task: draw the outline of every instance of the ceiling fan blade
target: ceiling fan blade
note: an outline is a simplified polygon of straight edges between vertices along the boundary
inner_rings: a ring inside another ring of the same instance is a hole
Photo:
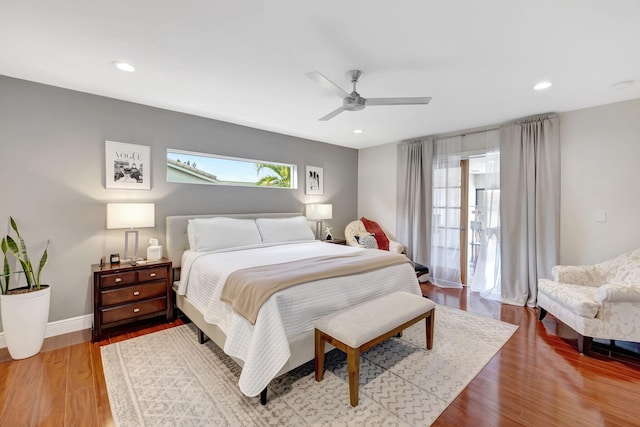
[[[307,77],[316,82],[337,95],[342,98],[348,97],[349,95],[347,92],[334,83],[325,76],[319,72],[315,71],[306,73]]]
[[[431,101],[431,97],[400,97],[396,98],[366,98],[366,106],[394,105],[422,105],[427,104]]]
[[[341,113],[346,110],[342,107],[340,107],[335,110],[320,118],[319,120],[322,121],[327,121]]]

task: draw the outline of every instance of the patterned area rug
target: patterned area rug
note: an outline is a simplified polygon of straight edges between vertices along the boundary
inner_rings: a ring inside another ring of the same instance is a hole
[[[366,352],[361,360],[359,405],[355,408],[350,407],[346,358],[338,349],[328,353],[325,362],[325,375],[322,382],[315,382],[312,361],[272,381],[268,390],[268,405],[262,406],[257,398],[246,397],[239,391],[237,383],[241,369],[210,340],[204,345],[198,344],[195,329],[191,324],[181,326],[102,347],[104,371],[115,426],[179,426],[346,425],[430,425],[492,358],[516,330],[517,326],[439,305],[436,309],[435,345],[431,351],[425,349],[424,322],[420,322],[405,331],[402,338],[394,338]]]

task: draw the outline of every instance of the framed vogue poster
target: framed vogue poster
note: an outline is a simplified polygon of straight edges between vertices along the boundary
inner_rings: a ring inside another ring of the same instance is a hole
[[[306,166],[305,191],[306,195],[324,195],[323,174],[323,168],[319,167],[311,166]]]
[[[106,189],[131,189],[150,190],[150,147],[141,145],[132,144],[110,141],[106,141],[105,147],[106,171]]]

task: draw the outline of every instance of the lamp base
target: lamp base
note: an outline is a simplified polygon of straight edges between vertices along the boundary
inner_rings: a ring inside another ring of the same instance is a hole
[[[137,256],[138,250],[139,234],[139,230],[126,230],[125,233],[125,246],[124,259],[120,261],[128,262],[135,261],[143,259]],[[134,251],[132,255],[129,252],[129,245],[130,235],[134,235]]]
[[[318,240],[322,240],[322,221],[316,221],[316,233],[315,231],[316,239]]]

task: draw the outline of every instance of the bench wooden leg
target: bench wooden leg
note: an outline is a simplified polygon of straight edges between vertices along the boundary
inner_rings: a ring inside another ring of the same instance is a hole
[[[320,331],[316,329],[315,332],[315,360],[314,364],[315,368],[315,380],[319,382],[323,379],[325,347],[325,342],[322,335]]]
[[[430,314],[425,318],[426,326],[426,348],[431,350],[433,346],[434,337],[435,319],[435,310],[431,310]]]
[[[349,380],[349,384],[350,404],[354,407],[358,405],[359,383],[360,357],[360,348],[354,348],[348,347],[347,350],[348,376]]]

